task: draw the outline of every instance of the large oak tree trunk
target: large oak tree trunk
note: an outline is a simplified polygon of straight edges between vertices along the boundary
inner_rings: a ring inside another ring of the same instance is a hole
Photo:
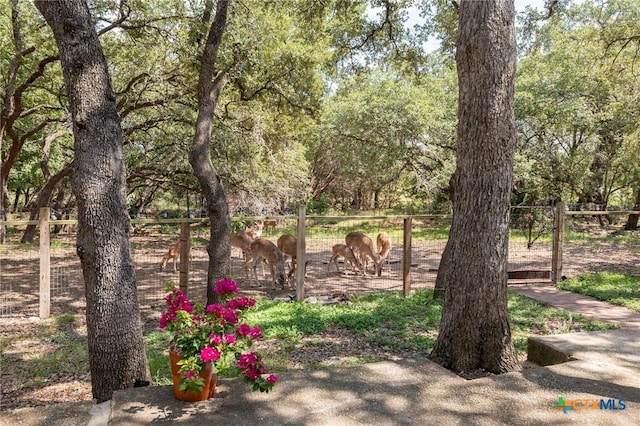
[[[511,340],[511,333],[507,313],[507,271],[510,197],[516,133],[513,105],[514,93],[515,63],[514,7],[513,0],[466,1],[461,2],[459,13],[459,35],[456,58],[458,67],[459,91],[457,158],[452,226],[446,249],[447,255],[440,266],[442,276],[446,279],[444,303],[440,333],[431,355],[432,359],[446,367],[458,372],[482,369],[495,373],[509,372],[518,367],[517,356]]]
[[[211,134],[215,109],[220,93],[228,81],[228,77],[225,72],[216,68],[217,53],[220,46],[226,25],[227,15],[230,0],[219,0],[217,4],[216,15],[209,30],[203,54],[198,85],[198,112],[194,140],[190,154],[189,161],[198,180],[207,203],[208,215],[210,219],[210,239],[207,249],[209,256],[209,262],[207,284],[207,303],[212,303],[215,299],[213,288],[216,281],[228,275],[230,271],[231,253],[230,237],[231,231],[231,223],[228,205],[223,187],[211,160]]]
[[[122,147],[122,133],[106,62],[86,4],[84,0],[36,0],[36,5],[52,28],[58,47],[72,115],[75,152],[72,186],[78,205],[78,224],[77,253],[81,261],[86,291],[88,345],[93,397],[99,402],[110,399],[113,391],[134,386],[134,382],[149,379],[148,365],[144,349],[134,270],[128,237],[129,219],[126,206],[125,169]]]

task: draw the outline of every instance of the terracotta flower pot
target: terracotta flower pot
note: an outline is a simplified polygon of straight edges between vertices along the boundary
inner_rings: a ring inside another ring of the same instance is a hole
[[[180,355],[171,350],[169,352],[173,383],[173,392],[176,399],[189,402],[203,401],[209,399],[214,395],[216,386],[216,376],[214,372],[214,368],[212,363],[207,363],[205,369],[200,372],[199,376],[204,379],[204,387],[201,392],[181,391],[179,387],[180,383],[181,373],[179,373],[180,366],[176,363],[182,359]]]

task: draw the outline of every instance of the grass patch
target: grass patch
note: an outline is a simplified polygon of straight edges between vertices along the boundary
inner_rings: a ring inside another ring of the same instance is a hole
[[[162,330],[158,330],[149,333],[145,337],[145,346],[151,377],[154,383],[161,385],[168,385],[172,384],[172,379],[168,353],[170,337],[170,333]]]
[[[640,277],[636,276],[627,275],[604,272],[589,274],[559,282],[558,287],[562,289],[594,297],[600,300],[628,308],[636,312],[640,313]]]
[[[637,246],[638,238],[636,233],[630,232],[617,232],[617,229],[597,227],[593,228],[598,232],[591,232],[580,229],[576,229],[569,227],[565,230],[564,237],[565,243],[577,242],[600,243],[614,243],[632,246],[632,247]]]
[[[261,325],[265,339],[274,339],[297,340],[304,336],[321,333],[329,329],[340,328],[348,332],[365,336],[373,343],[382,341],[392,347],[403,348],[410,347],[416,350],[426,350],[430,348],[428,344],[420,343],[423,339],[416,339],[414,331],[438,328],[441,311],[441,303],[432,299],[431,292],[420,292],[407,298],[394,294],[371,295],[354,298],[351,304],[331,306],[300,303],[282,303],[270,301],[260,301],[257,308],[247,314],[247,322]]]
[[[9,337],[2,339],[2,366],[3,374],[20,378],[19,388],[37,387],[42,386],[61,377],[86,376],[89,369],[87,338],[84,327],[77,325],[74,315],[65,314],[48,320],[26,326],[21,334],[13,334]]]
[[[303,303],[286,303],[261,299],[256,307],[245,314],[247,323],[262,326],[264,338],[255,348],[264,354],[270,370],[276,372],[298,369],[318,369],[332,365],[351,366],[397,357],[428,354],[436,341],[442,310],[441,301],[432,299],[432,291],[425,289],[405,298],[397,294],[380,294],[355,297],[348,304],[322,305]],[[74,315],[63,315],[25,328],[23,334],[5,334],[0,339],[3,361],[3,374],[22,377],[22,386],[44,387],[54,377],[64,375],[87,377],[89,368],[85,328]],[[618,326],[593,320],[528,299],[516,293],[509,293],[508,306],[514,343],[520,353],[525,353],[527,338],[532,335],[611,329]],[[145,334],[145,346],[152,378],[155,383],[165,385],[172,384],[168,356],[170,333],[163,330],[155,330]]]
[[[249,324],[262,326],[265,345],[258,343],[271,371],[280,372],[289,370],[293,364],[302,364],[304,369],[310,370],[326,367],[328,358],[341,358],[340,362],[334,365],[353,366],[384,359],[391,354],[399,356],[414,354],[427,354],[432,348],[437,338],[442,310],[441,300],[434,300],[432,290],[418,291],[406,298],[396,294],[379,294],[354,297],[350,304],[334,305],[323,305],[303,303],[285,303],[261,299],[254,309],[246,313],[245,318]],[[534,335],[615,329],[617,325],[589,319],[571,312],[555,308],[550,305],[528,299],[519,294],[510,292],[508,296],[508,306],[514,344],[519,353],[525,353],[529,336]],[[155,331],[146,336],[147,349],[153,380],[158,383],[171,383],[167,351],[169,335],[165,332]],[[337,335],[348,341],[364,341],[370,350],[360,352],[344,347],[340,357],[335,356],[336,346],[349,344],[331,342]]]

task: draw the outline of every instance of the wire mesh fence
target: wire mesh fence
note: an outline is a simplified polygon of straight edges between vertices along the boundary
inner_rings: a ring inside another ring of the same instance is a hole
[[[39,262],[38,247],[31,245],[20,246],[13,244],[0,245],[0,317],[25,316],[37,316],[39,300]]]
[[[305,296],[329,296],[404,291],[405,260],[410,261],[409,277],[411,289],[432,288],[435,283],[440,259],[448,238],[450,219],[445,216],[412,216],[411,221],[411,242],[410,257],[405,258],[404,237],[404,217],[384,216],[348,217],[309,217],[305,219],[306,272],[304,282]],[[600,221],[581,212],[582,216],[568,215],[564,245],[563,275],[571,277],[590,272],[608,271],[637,274],[640,246],[637,233],[620,232],[622,216],[608,227],[602,227]],[[143,309],[154,309],[162,305],[167,281],[178,285],[181,260],[169,258],[161,271],[163,259],[180,238],[180,222],[149,221],[135,225],[130,239],[138,289],[139,303]],[[39,253],[37,244],[19,244],[20,228],[15,226],[8,242],[0,247],[0,317],[25,317],[38,315],[39,291]],[[534,212],[522,211],[512,217],[508,265],[511,283],[548,280],[552,257],[553,209],[540,209]],[[51,235],[51,311],[53,315],[84,312],[84,285],[80,263],[75,251],[75,232]],[[341,257],[331,263],[334,246],[345,243],[345,236],[352,231],[362,232],[375,242],[379,232],[389,233],[392,245],[379,277],[375,275],[373,265],[369,265],[366,275]],[[295,287],[273,288],[268,265],[256,264],[257,282],[251,278],[251,264],[246,264],[241,250],[233,248],[231,255],[231,276],[237,281],[242,292],[256,296],[286,299]],[[205,221],[190,224],[191,250],[189,280],[189,296],[195,300],[206,300],[209,226]],[[267,220],[263,219],[262,236],[275,243],[284,234],[297,235],[298,216],[284,216]],[[252,224],[257,218],[234,218],[234,223]],[[544,272],[541,276],[525,274],[532,272]],[[291,261],[287,260],[285,271],[289,271]]]
[[[640,275],[640,230],[631,231],[623,229],[630,212],[608,212],[604,214],[597,211],[568,211],[566,220],[563,249],[563,278],[575,278],[585,274],[591,274],[604,272],[616,274]],[[595,212],[599,214],[591,214]]]

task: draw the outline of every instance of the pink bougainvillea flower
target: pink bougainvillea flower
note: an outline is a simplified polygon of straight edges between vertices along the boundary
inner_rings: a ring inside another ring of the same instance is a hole
[[[237,285],[234,281],[228,278],[218,281],[214,288],[214,293],[218,295],[222,295],[231,293],[236,294],[238,291]]]
[[[196,373],[192,370],[188,371],[186,371],[182,373],[182,376],[186,379],[193,379],[197,378],[197,377]]]
[[[258,359],[257,355],[253,352],[248,352],[250,353],[241,354],[238,360],[238,365],[242,368],[247,366],[257,361]]]
[[[224,308],[222,305],[215,303],[217,304],[212,304],[207,306],[205,310],[206,310],[207,313],[214,314],[218,316],[221,316],[222,311],[223,313]]]
[[[262,337],[262,331],[260,327],[259,326],[255,326],[257,327],[252,328],[249,333],[250,337],[254,338],[255,339],[261,339]]]
[[[261,357],[254,352],[240,353],[252,345],[255,339],[262,338],[262,328],[252,327],[243,322],[243,315],[246,310],[256,304],[256,300],[248,297],[234,297],[238,291],[238,285],[231,279],[219,280],[214,289],[218,302],[207,306],[199,304],[192,305],[184,293],[174,287],[169,288],[165,301],[166,308],[160,317],[159,327],[171,332],[171,350],[182,355],[184,362],[179,364],[180,388],[197,391],[203,390],[204,380],[197,374],[209,363],[213,363],[218,371],[229,371],[234,375],[244,377],[245,381],[252,384],[253,391],[269,392],[277,380],[275,375],[267,376],[267,369]]]
[[[226,322],[230,324],[237,324],[239,321],[235,311],[231,309],[225,308],[221,314],[221,318]]]
[[[215,361],[220,358],[220,353],[216,348],[210,347],[206,347],[201,350],[200,355],[200,359],[204,362],[211,362]]]
[[[215,345],[220,345],[222,342],[222,338],[219,334],[213,333],[211,333],[209,337],[210,341]]]
[[[243,374],[248,378],[253,381],[255,381],[257,380],[259,376],[258,372],[254,369],[246,369],[248,370],[243,370]]]
[[[253,306],[257,303],[255,299],[250,299],[247,297],[240,297],[242,298],[233,299],[229,300],[228,303],[229,307],[233,309],[239,309],[248,308]]]
[[[242,336],[248,336],[251,332],[251,328],[248,324],[244,323],[237,328],[236,333],[237,335]]]

